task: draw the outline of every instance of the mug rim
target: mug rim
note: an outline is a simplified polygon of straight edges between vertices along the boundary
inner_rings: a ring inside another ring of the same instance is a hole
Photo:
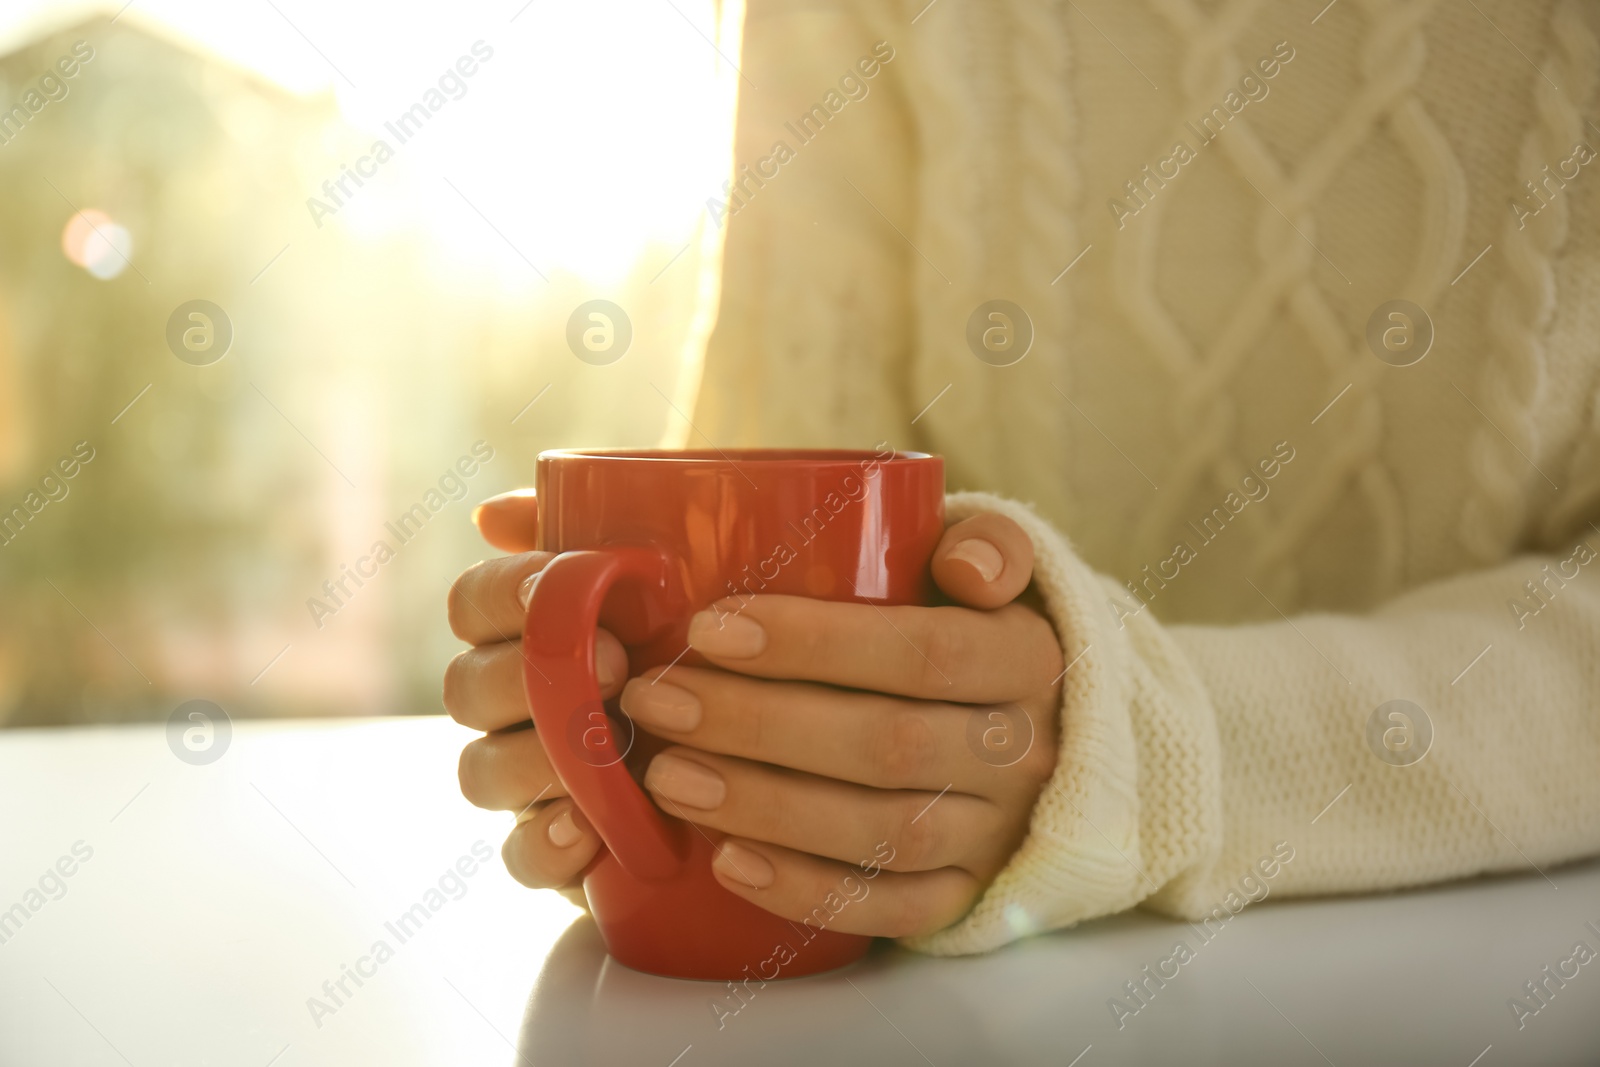
[[[861,449],[750,448],[713,449],[611,448],[545,449],[536,455],[539,462],[569,462],[585,460],[602,460],[699,465],[807,466],[852,465],[875,460],[881,464],[909,465],[940,461],[941,456],[923,452],[895,450],[887,455],[876,451]]]

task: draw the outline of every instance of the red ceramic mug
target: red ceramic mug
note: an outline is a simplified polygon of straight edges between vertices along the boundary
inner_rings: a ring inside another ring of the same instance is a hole
[[[594,671],[594,632],[597,624],[613,632],[628,650],[630,676],[662,664],[707,665],[686,643],[690,616],[723,598],[778,594],[888,605],[927,603],[933,587],[928,563],[945,527],[942,458],[885,449],[879,452],[780,450],[686,451],[549,451],[537,457],[538,549],[559,553],[540,573],[533,587],[523,639],[525,687],[532,715],[553,767],[605,845],[582,874],[586,896],[609,953],[640,971],[675,977],[722,980],[744,977],[779,959],[781,977],[796,977],[841,967],[865,954],[871,939],[789,922],[723,889],[709,869],[721,836],[665,814],[642,791],[622,761],[633,746],[660,745],[602,704]]]

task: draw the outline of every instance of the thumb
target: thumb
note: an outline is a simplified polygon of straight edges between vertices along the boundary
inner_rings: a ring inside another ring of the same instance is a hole
[[[1012,601],[1025,590],[1031,580],[1034,557],[1033,547],[1027,534],[1012,520],[1000,515],[987,513],[971,517],[948,527],[934,553],[931,566],[935,582],[944,593],[959,604],[978,609],[996,609]]]
[[[472,520],[485,540],[494,547],[509,553],[517,553],[534,550],[536,543],[537,517],[537,503],[534,489],[518,489],[489,498],[475,508],[472,514]]]

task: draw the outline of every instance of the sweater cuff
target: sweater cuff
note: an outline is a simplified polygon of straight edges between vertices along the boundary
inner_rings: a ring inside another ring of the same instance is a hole
[[[965,917],[941,931],[900,940],[906,947],[935,956],[986,952],[1021,937],[1129,908],[1159,888],[1141,855],[1137,746],[1130,711],[1136,672],[1129,669],[1131,634],[1109,610],[1106,581],[1085,566],[1063,537],[1025,505],[984,493],[955,493],[947,497],[947,521],[955,522],[986,511],[1013,519],[1031,538],[1035,552],[1033,581],[1062,646],[1064,664],[1057,766],[1037,799],[1024,842]]]

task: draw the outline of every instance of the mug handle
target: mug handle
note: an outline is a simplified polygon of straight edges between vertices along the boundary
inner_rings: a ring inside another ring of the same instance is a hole
[[[524,686],[532,716],[551,764],[570,795],[624,869],[643,882],[673,878],[688,853],[680,827],[674,828],[629,775],[601,699],[595,671],[595,633],[604,603],[614,586],[635,598],[610,628],[624,644],[637,644],[659,634],[682,609],[683,598],[670,558],[659,549],[625,546],[561,552],[538,573],[529,602],[522,643]]]

